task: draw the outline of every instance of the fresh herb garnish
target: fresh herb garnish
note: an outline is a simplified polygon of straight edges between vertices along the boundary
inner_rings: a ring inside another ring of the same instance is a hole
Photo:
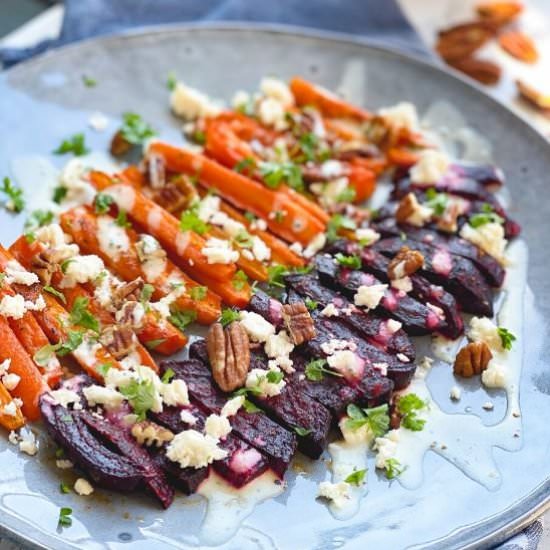
[[[334,376],[338,377],[342,377],[342,374],[336,371],[326,367],[327,361],[321,358],[314,360],[310,361],[306,366],[305,371],[305,375],[308,380],[317,382],[323,379],[325,374]]]
[[[270,188],[275,189],[279,187],[282,183],[286,183],[290,187],[298,191],[304,191],[304,184],[299,167],[290,162],[281,163],[263,162],[260,166],[260,171],[266,185]]]
[[[329,242],[335,241],[338,237],[338,232],[342,229],[351,230],[355,230],[357,226],[354,220],[342,214],[337,213],[332,216],[327,225],[327,238]]]
[[[339,193],[336,197],[336,202],[341,203],[350,203],[354,201],[356,197],[356,192],[354,188],[349,186],[346,187],[346,188]]]
[[[318,309],[317,308],[319,304],[318,302],[309,298],[305,298],[304,303],[306,306],[308,310],[312,311],[316,309]]]
[[[38,366],[47,367],[50,361],[56,353],[60,356],[64,356],[73,351],[81,345],[83,341],[83,336],[82,332],[76,331],[69,331],[66,342],[60,342],[57,344],[49,344],[42,347],[34,354],[33,359]]]
[[[64,273],[65,274],[67,270],[69,265],[75,261],[74,259],[70,258],[68,259],[63,261],[60,266],[63,274]]]
[[[64,186],[57,186],[54,190],[52,198],[53,202],[57,204],[61,204],[61,203],[65,198],[66,197],[68,192],[68,188]]]
[[[88,87],[95,87],[97,84],[97,80],[93,78],[86,75],[82,75],[82,80],[85,86]]]
[[[355,470],[350,474],[346,477],[344,481],[349,484],[354,485],[358,487],[364,483],[365,476],[367,472],[367,469],[363,469],[359,470]]]
[[[168,319],[172,324],[182,331],[190,324],[196,320],[197,315],[196,311],[188,310],[174,310]]]
[[[304,157],[301,161],[307,162],[316,160],[316,150],[319,144],[319,138],[315,134],[311,132],[303,133],[299,138],[299,145]]]
[[[39,209],[32,212],[28,218],[25,223],[25,233],[31,233],[38,228],[44,225],[50,224],[54,220],[54,215],[52,211],[48,211]]]
[[[173,91],[176,87],[177,83],[177,79],[175,73],[172,71],[168,73],[166,84],[168,89],[168,90]]]
[[[266,378],[269,383],[276,384],[280,383],[283,379],[284,375],[282,371],[274,370],[269,370],[266,375]]]
[[[194,206],[185,211],[181,214],[180,223],[180,230],[183,232],[190,230],[195,232],[200,235],[202,235],[208,230],[208,226],[198,215],[197,208],[198,207]]]
[[[421,431],[427,421],[417,417],[417,412],[427,407],[427,403],[414,393],[410,393],[399,398],[397,402],[397,409],[401,416],[401,426],[412,431]]]
[[[199,145],[204,145],[206,142],[206,135],[204,131],[198,129],[193,132],[191,136],[191,140],[195,143]]]
[[[61,481],[60,484],[60,492],[64,494],[68,494],[70,491],[70,487],[65,482]]]
[[[246,157],[239,161],[234,167],[234,171],[241,173],[251,173],[257,167],[255,158],[250,157]]]
[[[224,308],[221,313],[220,322],[224,327],[234,322],[239,320],[240,318],[239,312],[233,309],[228,308]]]
[[[248,413],[254,413],[261,412],[262,410],[254,404],[254,403],[247,399],[245,399],[243,403],[244,410]]]
[[[167,340],[164,338],[158,338],[160,339],[155,339],[145,342],[145,346],[150,350],[154,350],[159,346],[165,342]]]
[[[70,322],[74,325],[80,326],[98,333],[100,332],[100,325],[98,319],[88,310],[89,301],[88,297],[78,296],[74,302],[70,314]]]
[[[503,224],[505,219],[495,213],[493,207],[485,202],[481,208],[482,212],[474,214],[469,218],[468,222],[473,228],[477,228],[490,223],[494,223]]]
[[[248,282],[248,278],[246,274],[242,270],[238,270],[235,274],[232,279],[232,285],[235,290],[239,291],[243,290]]]
[[[4,203],[4,207],[9,211],[19,213],[25,208],[25,202],[22,189],[12,183],[11,179],[7,177],[4,177],[2,186],[0,188],[0,192],[5,194],[8,197],[8,201]]]
[[[341,253],[336,253],[335,258],[339,264],[345,267],[352,269],[360,269],[362,264],[359,256],[355,255],[351,255],[347,256]]]
[[[148,283],[145,283],[142,288],[140,295],[140,302],[143,306],[145,309],[147,304],[150,300],[153,294],[155,289],[154,286]]]
[[[385,461],[385,465],[386,477],[388,479],[394,479],[403,473],[404,469],[398,460],[394,458],[390,458]]]
[[[239,230],[234,237],[234,241],[242,247],[251,248],[253,245],[253,240],[251,235],[245,230]]]
[[[307,429],[303,427],[299,426],[295,426],[293,429],[297,435],[301,437],[305,437],[311,433],[312,431],[311,429]]]
[[[63,293],[62,293],[53,287],[49,285],[47,285],[43,287],[44,291],[54,296],[60,300],[63,304],[66,304],[66,299]]]
[[[61,155],[71,153],[77,156],[81,156],[86,154],[90,151],[86,146],[85,141],[85,137],[83,133],[78,133],[62,141],[62,142],[57,149],[53,151],[54,154]]]
[[[426,199],[425,205],[433,210],[436,216],[442,216],[447,208],[448,202],[448,198],[447,194],[443,193],[439,193],[433,188],[429,188],[426,192]]]
[[[192,287],[190,290],[190,297],[194,300],[198,301],[202,300],[206,297],[207,291],[207,287],[205,286],[195,286],[197,287]]]
[[[155,400],[155,389],[151,380],[137,380],[133,379],[127,384],[119,388],[120,393],[122,393],[131,405],[134,413],[138,415],[138,420],[143,420],[147,411],[148,411],[154,406]]]
[[[68,507],[62,507],[59,512],[58,525],[60,527],[70,527],[72,524],[72,520],[71,516],[72,512],[72,509]]]
[[[119,209],[117,216],[115,220],[116,225],[122,228],[130,228],[131,224],[128,220],[126,211],[122,209]]]
[[[268,285],[273,286],[284,288],[284,277],[288,271],[286,267],[282,265],[277,264],[267,267],[268,277]]]
[[[506,350],[511,350],[513,343],[517,339],[516,336],[507,329],[503,327],[498,327],[497,332],[501,340],[502,347]]]
[[[112,367],[112,363],[105,363],[96,366],[96,370],[104,379],[107,374],[108,372]]]
[[[244,213],[244,217],[245,217],[247,221],[251,222],[251,223],[255,221],[257,218],[253,213],[249,211],[245,211]]]
[[[63,459],[65,456],[65,452],[63,448],[60,447],[56,449],[55,454],[56,459]]]
[[[104,214],[108,212],[110,208],[114,201],[112,197],[104,193],[99,193],[95,196],[94,203],[94,209],[97,214]]]
[[[144,121],[141,116],[135,113],[128,112],[123,114],[123,124],[120,131],[125,140],[132,144],[137,145],[143,144],[145,140],[154,136],[156,133],[151,126]]]
[[[166,384],[170,382],[175,375],[174,369],[168,368],[164,373],[161,379],[162,382]]]
[[[277,223],[281,223],[283,220],[286,214],[283,211],[279,210],[275,210],[273,213],[274,218]]]
[[[387,403],[373,408],[361,408],[354,404],[350,404],[347,408],[347,416],[349,417],[346,421],[346,427],[354,431],[366,425],[375,437],[381,437],[389,430],[390,422]]]

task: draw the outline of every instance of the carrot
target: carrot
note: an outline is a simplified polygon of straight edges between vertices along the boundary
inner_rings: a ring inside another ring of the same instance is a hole
[[[146,184],[146,180],[143,174],[136,165],[130,165],[118,174],[120,179],[125,183],[127,183],[131,185],[138,190],[140,190]]]
[[[25,424],[25,420],[19,407],[15,405],[15,415],[7,414],[4,411],[4,407],[10,404],[13,400],[7,389],[0,382],[0,425],[10,431],[19,429],[21,427]]]
[[[298,106],[302,107],[309,106],[314,106],[325,116],[331,118],[347,118],[356,119],[360,121],[366,121],[371,118],[371,114],[345,101],[326,89],[312,83],[299,77],[293,77],[290,82],[289,85]]]
[[[375,189],[376,185],[376,175],[374,171],[358,163],[350,163],[349,168],[349,183],[355,191],[355,195],[354,202],[362,202],[371,196]]]
[[[198,173],[199,183],[208,188],[213,188],[236,207],[248,210],[262,218],[267,219],[268,226],[274,233],[291,242],[296,241],[306,245],[317,235],[325,229],[324,224],[298,205],[286,194],[268,189],[256,182],[221,165],[203,156],[184,149],[180,149],[160,142],[156,142],[151,145],[150,150],[161,155],[164,159],[168,169],[173,172]]]
[[[400,148],[394,147],[387,150],[387,156],[390,163],[402,167],[409,167],[413,165],[417,162],[419,158],[418,154],[405,148]]]
[[[229,281],[237,270],[234,264],[209,264],[207,259],[202,252],[206,242],[201,236],[191,230],[181,231],[179,222],[176,218],[161,207],[127,184],[121,183],[112,183],[111,179],[98,172],[90,172],[90,180],[97,189],[110,195],[121,209],[125,210],[132,219],[150,232],[173,257],[180,268],[189,273],[194,278],[205,276],[221,281]]]
[[[20,380],[16,387],[11,391],[12,395],[21,399],[23,403],[22,408],[22,412],[27,419],[32,421],[40,418],[39,401],[40,395],[49,389],[35,365],[11,329],[6,319],[0,315],[0,341],[2,344],[0,347],[0,363],[8,359],[11,360],[9,372],[19,376]]]
[[[174,303],[177,308],[184,310],[194,310],[197,314],[197,321],[202,324],[211,324],[220,316],[220,298],[208,289],[203,296],[197,296],[198,291],[192,292],[201,285],[187,276],[166,257],[163,269],[153,270],[145,270],[139,258],[136,244],[139,238],[136,232],[129,228],[125,230],[129,241],[129,247],[123,256],[110,255],[103,251],[98,241],[98,218],[91,208],[79,207],[65,212],[60,217],[60,223],[64,231],[71,236],[84,253],[99,255],[108,267],[121,278],[126,281],[132,281],[140,277],[147,283],[151,284],[156,288],[152,298],[157,300],[167,295],[174,290],[172,283],[182,281],[187,291],[176,299]]]
[[[266,146],[272,145],[279,136],[279,133],[260,124],[255,120],[243,114],[232,111],[224,111],[217,116],[206,120],[206,133],[211,125],[215,125],[221,122],[227,123],[236,136],[247,142],[256,140]]]

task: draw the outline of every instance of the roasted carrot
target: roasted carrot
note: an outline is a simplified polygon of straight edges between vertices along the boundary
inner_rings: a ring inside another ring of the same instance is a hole
[[[314,106],[325,116],[331,118],[347,118],[356,119],[360,121],[365,121],[371,118],[370,113],[353,105],[338,97],[328,90],[299,77],[293,77],[289,85],[298,106],[302,107],[309,106]]]
[[[90,208],[79,207],[65,212],[60,216],[60,223],[65,232],[70,235],[79,246],[83,252],[100,256],[108,267],[118,276],[126,281],[132,281],[140,277],[146,282],[154,286],[153,298],[157,300],[173,292],[173,283],[182,282],[187,290],[174,303],[179,309],[196,311],[198,323],[211,324],[220,316],[220,298],[208,289],[202,297],[199,291],[193,291],[201,286],[182,272],[168,258],[160,262],[161,269],[144,269],[144,264],[140,261],[136,245],[139,238],[137,233],[131,228],[126,229],[129,245],[124,257],[111,255],[102,250],[98,238],[98,217]]]
[[[355,191],[355,195],[354,202],[362,202],[371,196],[375,189],[376,185],[376,175],[374,171],[365,167],[359,163],[350,163],[349,170],[349,184]]]
[[[200,280],[201,275],[225,282],[230,281],[236,271],[235,264],[209,264],[207,259],[202,252],[206,242],[201,236],[191,230],[181,231],[179,221],[164,209],[127,184],[121,183],[114,183],[103,174],[96,172],[90,172],[90,180],[98,189],[110,195],[120,208],[126,211],[130,217],[159,241],[165,250],[171,254],[180,268],[189,273],[192,277]]]
[[[15,414],[8,414],[4,411],[4,407],[12,403],[13,399],[2,383],[0,381],[0,425],[10,431],[19,429],[21,427],[25,424],[25,420],[21,411],[17,405],[14,405],[15,409]]]
[[[161,155],[170,171],[197,174],[200,183],[207,188],[213,188],[236,207],[250,211],[254,214],[266,219],[269,227],[274,233],[291,242],[296,241],[306,245],[317,235],[325,230],[325,225],[299,205],[286,194],[268,189],[259,183],[229,169],[203,156],[184,149],[180,149],[160,142],[156,142],[151,145],[150,150]]]
[[[0,315],[0,341],[2,344],[0,347],[0,363],[8,359],[11,360],[9,372],[18,375],[20,379],[18,384],[11,392],[12,395],[21,399],[23,403],[21,408],[24,415],[28,420],[36,420],[40,417],[39,404],[39,399],[40,395],[49,389],[35,365],[11,329],[6,319]]]
[[[417,153],[407,149],[403,148],[393,147],[388,150],[386,154],[390,163],[402,167],[409,167],[413,165],[418,161],[419,157]]]

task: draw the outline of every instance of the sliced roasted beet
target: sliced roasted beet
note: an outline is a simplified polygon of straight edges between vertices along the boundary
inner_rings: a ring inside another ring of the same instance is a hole
[[[469,163],[459,164],[454,163],[449,168],[449,172],[460,178],[473,179],[491,190],[495,190],[501,187],[504,183],[504,175],[501,169],[492,164],[471,164]]]
[[[447,249],[451,254],[470,259],[485,277],[487,281],[491,286],[498,287],[502,285],[505,275],[505,271],[502,265],[493,257],[485,253],[475,245],[455,235],[443,234],[432,229],[420,228],[405,224],[397,224],[394,219],[387,219],[382,222],[375,225],[376,229],[386,236],[391,236],[395,237],[399,236],[404,232],[408,238],[436,247]]]
[[[249,413],[242,409],[230,418],[233,433],[264,454],[268,458],[270,467],[282,478],[296,450],[297,444],[296,436],[292,433],[272,420],[264,412]],[[189,393],[208,413],[219,413],[229,397],[215,387],[211,372],[206,365],[207,357],[204,339],[193,343],[190,350],[191,356],[199,360],[179,361],[164,361],[160,369],[172,368],[176,376],[186,381]]]
[[[76,464],[98,485],[109,489],[126,492],[136,489],[144,480],[143,470],[128,459],[108,449],[91,431],[75,411],[71,411],[60,405],[56,405],[46,393],[40,400],[42,416],[49,434],[65,451],[70,460]]]
[[[263,291],[258,288],[253,295],[247,308],[249,310],[259,314],[275,326],[277,327],[281,327],[283,323],[282,312],[282,303],[273,298]]]
[[[189,467],[187,468],[181,468],[177,463],[173,462],[166,457],[164,449],[152,449],[151,454],[155,464],[163,470],[170,480],[172,484],[184,493],[188,495],[195,493],[200,485],[206,478],[209,472],[209,468],[207,467],[197,469]]]
[[[403,246],[407,246],[411,249],[420,251],[424,257],[424,267],[419,272],[432,282],[442,286],[454,295],[464,311],[479,315],[492,317],[493,313],[493,296],[491,290],[486,281],[474,264],[468,259],[451,255],[447,250],[430,246],[423,243],[406,238],[388,238],[377,242],[371,248],[389,257],[395,256]]]
[[[355,329],[370,342],[374,345],[393,354],[402,353],[408,356],[413,361],[415,357],[415,348],[403,329],[393,330],[387,319],[382,319],[357,307],[341,294],[322,285],[318,277],[314,274],[286,276],[285,281],[289,286],[304,298],[308,298],[316,302],[321,309],[332,303],[339,311],[338,316],[341,320]]]
[[[444,318],[440,318],[432,309],[402,291],[389,287],[386,291],[375,312],[399,321],[407,332],[413,335],[424,335],[437,331],[441,332],[445,330],[446,322]],[[352,299],[360,286],[370,286],[382,283],[374,275],[356,270],[340,269],[332,257],[324,255],[315,259],[320,279],[325,285],[337,288]],[[414,355],[410,358],[415,360]]]
[[[113,424],[104,419],[98,417],[85,410],[76,413],[95,434],[116,448],[123,456],[127,458],[142,471],[145,485],[160,502],[164,508],[168,508],[174,500],[174,490],[168,483],[163,471],[152,459],[147,451],[137,443],[130,433],[128,429],[123,426]]]

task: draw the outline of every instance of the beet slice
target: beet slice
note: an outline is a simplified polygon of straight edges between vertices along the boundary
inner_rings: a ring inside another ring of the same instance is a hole
[[[423,243],[406,238],[388,238],[377,242],[370,248],[390,257],[395,256],[404,245],[412,249],[420,251],[424,257],[424,267],[419,272],[432,282],[441,285],[454,295],[464,311],[478,315],[492,317],[493,313],[493,297],[492,292],[484,277],[470,260],[461,257],[453,256],[445,249],[432,247]]]
[[[408,238],[439,248],[445,248],[453,255],[460,256],[471,260],[485,277],[487,281],[491,286],[500,287],[504,281],[505,271],[504,267],[493,257],[485,253],[475,245],[455,235],[441,233],[432,229],[415,227],[407,224],[397,224],[395,219],[388,219],[374,225],[375,229],[385,236],[398,237],[404,232]]]
[[[333,304],[340,310],[339,317],[342,321],[355,329],[371,343],[392,354],[402,353],[414,361],[415,356],[415,348],[403,329],[392,331],[386,319],[382,319],[360,309],[340,294],[322,285],[318,277],[312,274],[304,275],[298,274],[285,277],[285,283],[304,298],[308,298],[316,302],[322,309],[329,304]]]
[[[431,308],[416,300],[404,292],[394,288],[389,287],[386,291],[375,312],[392,318],[400,322],[406,331],[412,335],[423,335],[432,333],[437,331],[442,332],[446,327],[446,322],[444,318],[440,318]],[[370,286],[382,283],[374,275],[360,271],[340,268],[334,258],[326,255],[316,257],[316,264],[320,280],[325,284],[339,289],[352,299],[361,285]]]
[[[173,462],[166,457],[164,448],[160,449],[151,449],[151,455],[153,460],[158,467],[162,469],[169,479],[172,484],[186,495],[190,495],[196,492],[201,483],[208,477],[209,471],[209,467],[199,468],[181,468],[177,463]]]
[[[145,485],[160,502],[164,508],[168,508],[172,504],[174,497],[174,490],[168,483],[163,471],[152,459],[147,451],[137,443],[130,433],[128,428],[119,425],[115,425],[105,419],[99,418],[86,410],[75,412],[93,432],[118,450],[123,456],[127,458],[143,472],[144,480]]]
[[[233,432],[250,445],[264,454],[268,459],[270,466],[281,479],[288,468],[296,449],[297,445],[296,436],[272,420],[262,412],[250,413],[241,408],[230,420]],[[207,357],[204,339],[191,344],[190,354],[199,360],[177,361],[165,361],[160,365],[163,372],[169,368],[174,371],[176,378],[181,378],[187,383],[189,393],[192,397],[206,412],[219,414],[228,397],[216,387],[209,368],[206,365]],[[162,415],[169,414],[166,408]]]

